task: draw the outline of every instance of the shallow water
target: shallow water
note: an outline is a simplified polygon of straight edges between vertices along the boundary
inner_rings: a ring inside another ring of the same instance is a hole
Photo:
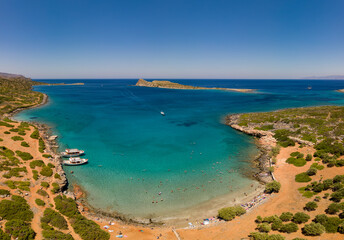
[[[253,181],[242,174],[252,168],[250,161],[258,152],[253,139],[222,124],[223,117],[229,113],[276,110],[281,108],[335,104],[344,105],[344,94],[332,91],[344,87],[344,81],[303,81],[239,80],[175,80],[180,83],[200,86],[260,89],[257,93],[250,94],[210,90],[181,90],[146,88],[132,86],[137,80],[100,80],[76,80],[85,82],[85,86],[38,86],[34,88],[49,95],[49,104],[40,108],[27,110],[16,115],[18,119],[44,122],[53,126],[54,132],[59,135],[61,149],[68,147],[85,149],[89,164],[76,167],[65,167],[69,180],[82,186],[88,193],[89,203],[95,207],[137,216],[151,216],[164,214],[192,206],[249,186]],[[68,82],[65,80],[42,80],[48,82]],[[159,111],[165,111],[166,117],[161,116]],[[307,86],[312,86],[312,90],[307,90]],[[68,174],[73,169],[74,175]]]

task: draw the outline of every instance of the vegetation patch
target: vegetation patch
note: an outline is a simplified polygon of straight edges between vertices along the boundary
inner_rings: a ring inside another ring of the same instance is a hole
[[[304,172],[304,173],[297,174],[295,177],[295,181],[298,182],[310,182],[312,180],[307,173]]]
[[[35,167],[41,167],[45,166],[44,162],[41,160],[33,160],[35,161],[31,161],[30,164],[30,168],[35,169]]]
[[[17,189],[17,188],[24,191],[30,191],[30,182],[28,181],[17,181],[7,180],[9,181],[5,181],[5,183],[9,188],[13,189]]]
[[[30,208],[30,206],[29,206],[24,198],[16,195],[12,195],[11,200],[7,200],[5,199],[0,202],[0,215],[3,219],[10,220],[18,219],[26,221],[31,221],[33,217],[33,213]]]
[[[34,130],[32,134],[29,136],[34,139],[39,139],[39,135],[40,137],[39,132],[36,128],[36,130]]]
[[[278,193],[281,187],[281,184],[280,183],[276,181],[272,181],[272,182],[267,183],[265,187],[265,192],[267,193],[271,193],[275,192]]]
[[[35,203],[39,206],[45,206],[45,202],[43,200],[39,199],[35,199]]]
[[[37,189],[37,193],[42,196],[44,197],[48,196],[48,193],[44,190],[43,189],[39,189],[38,191]]]
[[[26,152],[24,152],[17,150],[16,153],[22,160],[29,160],[33,159],[33,157],[30,153]]]
[[[40,173],[42,176],[51,177],[53,174],[53,172],[51,168],[47,166],[43,166],[40,172]]]
[[[66,230],[68,229],[68,225],[67,222],[63,216],[59,213],[50,208],[46,208],[48,209],[45,209],[43,217],[41,218],[41,222],[52,225],[52,226],[57,228],[60,229]]]
[[[32,226],[28,223],[20,219],[14,219],[7,222],[6,221],[5,227],[5,231],[13,237],[17,239],[27,240],[31,240],[35,238],[36,234],[31,227]]]
[[[22,143],[21,141],[21,146],[26,147],[30,147],[30,146],[27,142],[23,141]]]
[[[236,206],[232,207],[229,207],[220,209],[218,212],[218,217],[227,221],[231,221],[233,219],[237,216],[244,215],[242,214],[246,213],[246,210],[240,206]]]
[[[54,198],[55,204],[56,209],[61,213],[66,216],[70,218],[72,226],[75,232],[80,235],[81,238],[85,240],[106,240],[110,238],[110,234],[104,231],[94,222],[83,217],[78,210],[77,206],[74,200],[65,196],[58,196]],[[238,209],[238,214],[243,211]]]
[[[25,139],[19,136],[14,136],[10,138],[15,141],[21,141]]]

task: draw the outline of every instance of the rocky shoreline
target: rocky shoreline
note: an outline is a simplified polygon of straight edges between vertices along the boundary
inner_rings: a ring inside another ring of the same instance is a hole
[[[269,170],[272,165],[272,158],[270,153],[273,147],[276,146],[276,140],[273,136],[273,133],[267,131],[252,129],[254,128],[245,127],[238,125],[238,121],[241,114],[233,114],[231,115],[227,115],[225,119],[225,124],[231,127],[236,130],[255,137],[258,138],[257,145],[261,153],[257,158],[253,161],[259,171],[252,176],[260,182],[265,183],[271,182],[274,178],[273,174]]]

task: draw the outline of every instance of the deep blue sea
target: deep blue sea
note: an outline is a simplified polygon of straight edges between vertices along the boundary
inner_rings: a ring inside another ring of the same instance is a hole
[[[85,149],[89,164],[76,167],[65,167],[70,182],[79,184],[87,191],[89,203],[95,207],[108,211],[114,211],[139,216],[152,216],[159,214],[167,214],[199,204],[221,196],[248,188],[254,182],[243,174],[252,168],[251,161],[258,152],[253,138],[238,132],[223,124],[223,118],[226,114],[275,110],[283,108],[324,105],[344,105],[344,94],[333,91],[344,87],[344,81],[296,80],[170,80],[183,84],[211,87],[246,88],[258,89],[257,93],[241,93],[212,90],[179,90],[138,87],[133,86],[137,80],[81,80],[38,80],[46,82],[84,82],[85,86],[36,86],[35,90],[45,93],[49,96],[49,103],[42,107],[25,111],[16,115],[16,119],[49,123],[57,135],[61,148],[78,148]],[[160,116],[160,111],[165,111],[166,117]],[[75,174],[69,174],[72,169]]]

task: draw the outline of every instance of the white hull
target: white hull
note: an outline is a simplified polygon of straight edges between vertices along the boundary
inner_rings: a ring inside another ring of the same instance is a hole
[[[88,161],[88,159],[74,158],[75,159],[71,158],[69,160],[65,160],[64,159],[63,164],[69,166],[74,166],[86,164]]]
[[[73,149],[73,151],[70,151],[70,149],[66,149],[66,151],[65,152],[61,152],[61,156],[64,157],[68,158],[71,157],[76,157],[80,156],[84,154],[84,151],[83,150]]]

